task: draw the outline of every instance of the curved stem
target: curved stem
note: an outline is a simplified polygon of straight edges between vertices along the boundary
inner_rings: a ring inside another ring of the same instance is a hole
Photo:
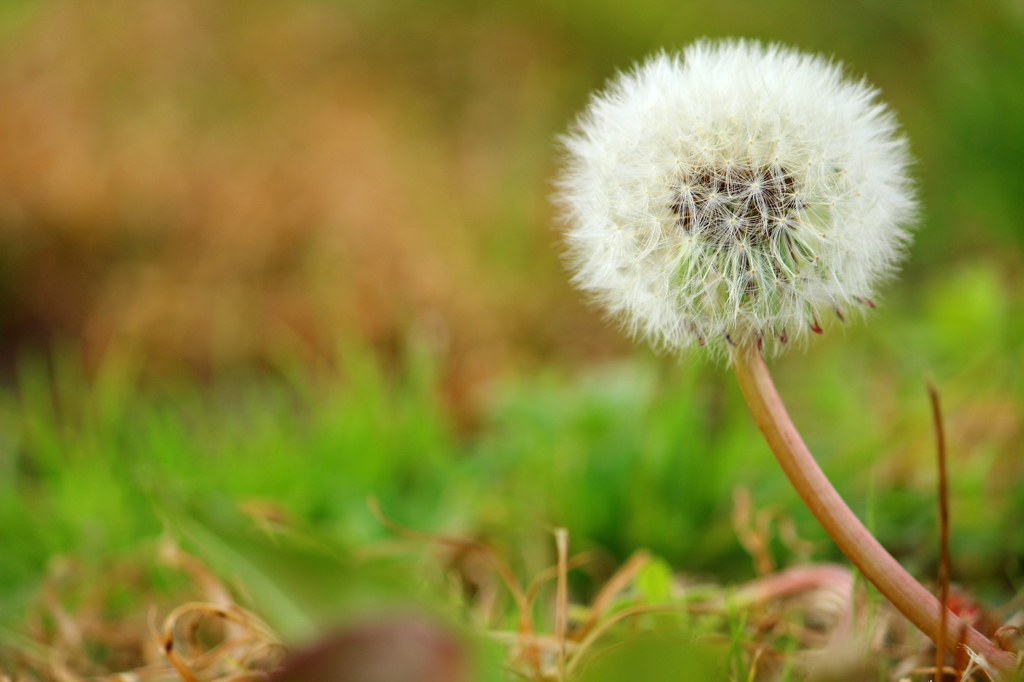
[[[896,561],[868,531],[839,495],[810,453],[788,415],[774,385],[761,353],[754,349],[735,348],[732,359],[740,385],[756,422],[785,473],[811,511],[834,541],[850,560],[908,620],[935,642],[939,642],[941,603]],[[961,620],[952,613],[947,613],[943,647],[950,651],[961,642],[983,657],[1001,678],[1009,678],[1017,666],[1017,658],[997,646],[973,628],[967,627],[961,632]]]

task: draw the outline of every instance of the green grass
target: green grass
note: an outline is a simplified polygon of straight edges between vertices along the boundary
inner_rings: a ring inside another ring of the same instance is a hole
[[[415,528],[487,537],[527,576],[550,560],[548,526],[567,526],[577,547],[597,547],[619,561],[639,546],[649,548],[677,569],[733,580],[751,576],[750,562],[730,527],[733,488],[750,487],[757,508],[778,504],[796,520],[799,533],[817,543],[816,558],[840,558],[792,493],[754,428],[728,371],[644,354],[576,375],[553,372],[514,377],[494,387],[480,428],[465,433],[440,401],[430,353],[412,347],[400,369],[386,369],[365,349],[341,353],[341,368],[330,371],[285,370],[200,380],[187,376],[146,386],[129,361],[110,361],[88,380],[69,353],[23,364],[17,384],[0,395],[0,547],[0,604],[14,604],[31,594],[52,555],[68,554],[89,560],[120,554],[161,533],[168,514],[197,512],[257,500],[279,506],[297,524],[343,548],[362,548],[390,536],[368,512],[367,495],[377,495],[388,514]],[[868,487],[874,480],[877,533],[915,572],[932,576],[936,552],[933,445],[924,386],[925,374],[933,374],[944,396],[951,446],[954,575],[975,589],[1004,598],[1020,584],[1024,543],[1016,529],[1024,504],[1016,437],[1020,406],[1021,298],[991,300],[1000,274],[982,267],[961,271],[925,300],[897,300],[871,320],[775,363],[782,392],[811,447],[855,509],[864,514]],[[779,543],[773,548],[781,561],[789,554]]]

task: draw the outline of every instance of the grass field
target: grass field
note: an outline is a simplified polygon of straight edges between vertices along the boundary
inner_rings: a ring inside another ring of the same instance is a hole
[[[398,371],[383,368],[366,349],[341,353],[343,366],[313,373],[301,368],[199,381],[185,375],[139,390],[131,364],[112,360],[87,380],[70,357],[24,364],[16,389],[4,394],[4,490],[0,521],[4,628],[18,630],[24,610],[37,602],[40,580],[101,585],[113,566],[156,557],[159,537],[176,538],[225,575],[245,583],[253,568],[239,558],[253,551],[264,575],[250,586],[251,606],[282,632],[308,636],[312,624],[398,598],[424,599],[417,576],[434,575],[427,583],[442,584],[446,554],[427,541],[401,543],[370,511],[370,494],[394,520],[423,531],[481,539],[494,546],[524,580],[554,562],[550,526],[569,528],[574,548],[597,551],[595,563],[571,582],[581,600],[592,594],[635,549],[646,548],[674,571],[730,584],[756,576],[750,557],[739,543],[732,519],[735,489],[747,488],[757,509],[779,505],[780,519],[792,518],[812,551],[773,539],[770,551],[778,567],[805,559],[842,560],[798,501],[757,433],[725,368],[695,367],[643,354],[573,374],[552,371],[493,386],[479,427],[465,433],[439,400],[430,350],[413,346]],[[964,305],[945,294],[912,306],[896,300],[865,330],[855,330],[822,348],[781,361],[782,387],[809,442],[842,492],[911,571],[929,582],[935,574],[937,551],[934,448],[924,388],[924,374],[934,375],[945,400],[952,456],[953,562],[955,580],[998,605],[1014,595],[1024,571],[1018,521],[1024,506],[1018,443],[1017,303],[975,311],[964,325]],[[150,601],[171,600],[189,581],[167,568],[153,568],[153,578],[122,586],[107,609],[137,619]],[[339,574],[263,547],[247,550],[269,523],[324,546],[348,568]],[[957,274],[956,291],[984,301],[997,284],[991,271],[975,269]],[[963,338],[965,328],[992,344],[965,364],[957,351],[980,340]],[[293,597],[265,595],[268,580]],[[898,309],[902,305],[922,311],[916,318]],[[494,627],[512,614],[499,608]],[[893,343],[893,335],[918,343]]]
[[[1024,403],[1024,163],[1024,11],[1015,2],[726,3],[712,11],[693,2],[441,2],[226,4],[19,2],[0,7],[0,585],[0,679],[82,679],[153,661],[145,633],[151,604],[162,619],[174,606],[224,590],[292,643],[313,637],[330,623],[415,606],[466,633],[479,657],[474,679],[501,679],[510,654],[480,632],[515,630],[522,615],[496,575],[477,555],[396,529],[374,514],[372,500],[397,524],[429,534],[473,539],[493,548],[523,583],[557,562],[554,528],[567,529],[573,552],[590,551],[590,562],[568,573],[571,623],[639,549],[651,553],[614,608],[722,600],[711,615],[643,615],[638,628],[666,635],[591,669],[587,679],[620,679],[639,656],[649,661],[648,680],[671,679],[683,660],[695,679],[745,679],[761,633],[726,597],[739,587],[679,593],[679,584],[742,586],[760,575],[733,515],[746,490],[772,571],[809,561],[844,561],[793,492],[754,425],[729,369],[634,348],[567,287],[547,194],[559,156],[554,142],[593,88],[638,57],[706,35],[746,35],[833,54],[883,89],[912,142],[924,213],[905,273],[865,323],[833,324],[823,338],[772,363],[781,392],[810,447],[846,499],[913,575],[932,585],[938,560],[935,446],[925,384],[934,380],[942,397],[950,443],[953,581],[985,605],[1011,604],[1024,585],[1024,465],[1019,454]],[[539,632],[555,632],[561,602],[553,581],[530,609]],[[768,648],[785,655],[807,644],[787,629]],[[636,633],[623,621],[599,645],[617,647]],[[763,679],[802,679],[782,657]],[[50,647],[67,649],[68,677],[59,677]]]

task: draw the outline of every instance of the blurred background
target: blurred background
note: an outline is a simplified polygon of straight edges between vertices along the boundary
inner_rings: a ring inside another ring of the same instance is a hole
[[[937,570],[936,471],[925,380],[933,377],[943,397],[950,448],[954,580],[995,601],[1009,599],[1024,582],[1024,465],[1020,453],[1024,385],[1024,3],[1019,0],[699,2],[675,0],[299,0],[283,3],[266,0],[3,0],[0,9],[0,604],[16,615],[60,557],[89,573],[159,537],[173,509],[208,516],[223,506],[240,506],[261,519],[284,519],[354,551],[390,536],[366,509],[367,493],[405,524],[492,541],[526,575],[551,561],[549,527],[564,524],[576,545],[604,556],[592,580],[643,546],[677,569],[726,581],[752,577],[755,571],[733,528],[734,490],[748,489],[754,506],[793,521],[816,559],[840,558],[783,479],[749,417],[728,370],[637,348],[570,289],[561,265],[558,226],[548,198],[559,162],[558,138],[596,87],[653,51],[679,49],[698,37],[752,36],[831,55],[880,88],[910,137],[924,212],[902,277],[884,291],[870,320],[840,327],[774,363],[781,391],[811,447],[844,494],[909,569],[927,580]],[[775,538],[770,549],[778,566],[801,558],[794,545]]]

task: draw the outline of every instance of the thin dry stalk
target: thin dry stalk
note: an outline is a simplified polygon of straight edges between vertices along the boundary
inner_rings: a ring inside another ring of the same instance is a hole
[[[526,596],[531,608],[544,584],[548,581],[558,577],[559,567],[557,564],[541,571],[534,576],[529,583],[525,591]],[[594,557],[594,553],[590,551],[586,551],[568,558],[566,566],[568,570],[580,567],[592,561]]]
[[[754,560],[755,570],[759,577],[772,573],[775,569],[774,561],[769,550],[769,541],[767,524],[756,524],[754,520],[753,502],[749,490],[739,485],[734,491],[733,496],[734,504],[732,518],[733,530],[742,545]]]
[[[627,608],[612,615],[597,625],[580,643],[574,654],[569,660],[566,667],[566,674],[571,675],[582,660],[587,650],[611,627],[625,618],[650,613],[687,611],[692,610],[702,610],[698,606],[690,604],[665,604],[663,605],[643,605]]]
[[[556,587],[555,622],[555,634],[559,644],[557,659],[557,668],[560,681],[565,679],[566,650],[566,638],[568,618],[568,534],[567,530],[563,528],[556,528],[555,533],[558,573]]]
[[[797,560],[808,561],[813,551],[813,543],[799,537],[793,519],[781,505],[772,505],[755,511],[752,499],[748,489],[743,486],[736,486],[733,495],[734,504],[732,518],[733,528],[740,542],[754,561],[754,568],[759,576],[768,576],[776,570],[775,562],[770,552],[771,528],[775,525],[777,537],[787,549],[791,551]]]
[[[569,640],[578,642],[589,633],[618,594],[629,586],[639,572],[650,561],[650,553],[646,550],[642,549],[636,551],[607,581],[592,601],[587,618],[575,628],[569,636]]]
[[[766,649],[764,646],[758,646],[755,650],[754,654],[752,657],[751,663],[748,671],[747,682],[755,682],[759,663]]]
[[[940,617],[939,640],[936,644],[935,667],[936,673],[935,680],[938,682],[944,674],[944,666],[946,647],[942,634],[946,631],[950,584],[949,519],[946,450],[944,427],[938,392],[930,381],[928,387],[936,439],[938,470],[938,494],[940,533],[939,583],[940,587]]]

